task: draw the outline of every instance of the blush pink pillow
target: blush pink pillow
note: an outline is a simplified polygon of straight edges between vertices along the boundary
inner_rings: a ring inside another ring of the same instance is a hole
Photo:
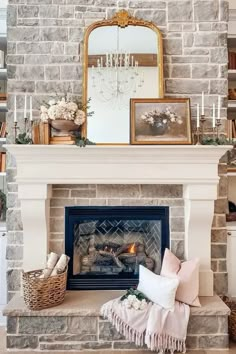
[[[187,304],[192,306],[201,307],[198,296],[199,292],[199,260],[197,259],[186,261],[181,263],[181,262],[170,250],[166,248],[163,260],[162,267],[160,275],[163,276],[172,278],[177,276],[180,282],[176,294],[176,300]]]

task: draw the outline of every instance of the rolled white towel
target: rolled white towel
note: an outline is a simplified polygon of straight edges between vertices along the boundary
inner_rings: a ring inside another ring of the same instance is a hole
[[[60,274],[64,272],[67,266],[70,259],[71,258],[64,254],[62,254],[54,268],[51,274],[51,276],[56,276],[54,275]]]
[[[44,278],[44,279],[48,278],[51,274],[55,266],[56,265],[59,258],[59,255],[53,252],[51,252],[48,256],[47,264],[45,270],[44,268],[42,275],[41,273],[40,278]]]

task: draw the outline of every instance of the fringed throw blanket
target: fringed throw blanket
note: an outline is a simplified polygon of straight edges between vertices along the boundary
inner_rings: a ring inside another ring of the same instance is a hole
[[[162,353],[169,350],[172,354],[175,350],[185,353],[186,349],[185,343],[186,339],[188,322],[189,321],[190,309],[188,305],[176,301],[174,311],[164,309],[158,305],[149,302],[147,306],[144,310],[136,310],[132,308],[127,308],[119,298],[110,301],[104,304],[101,309],[101,315],[109,320],[116,328],[118,332],[124,335],[127,340],[134,343],[138,346],[143,346],[145,343],[149,349]]]

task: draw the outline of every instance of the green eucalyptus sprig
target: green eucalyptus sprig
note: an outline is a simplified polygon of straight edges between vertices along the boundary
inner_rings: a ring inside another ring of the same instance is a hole
[[[33,144],[33,142],[30,136],[25,132],[23,133],[19,133],[16,138],[16,144],[20,144],[24,145]]]
[[[207,136],[203,136],[201,140],[201,144],[204,145],[231,145],[235,146],[236,142],[234,139],[230,139],[225,137],[226,136],[215,137]]]
[[[80,147],[85,147],[87,145],[95,145],[97,144],[91,141],[87,138],[79,136],[77,138],[76,136],[75,145],[76,145]]]
[[[128,298],[129,295],[134,295],[139,301],[146,300],[146,302],[150,302],[150,301],[143,293],[136,289],[132,288],[131,288],[127,290],[126,294],[121,297],[121,301],[122,301]]]

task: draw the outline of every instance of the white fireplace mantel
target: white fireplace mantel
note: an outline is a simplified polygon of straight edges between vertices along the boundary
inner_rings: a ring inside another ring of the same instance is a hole
[[[24,233],[24,269],[36,269],[44,266],[48,251],[49,217],[49,202],[51,195],[51,184],[181,184],[184,188],[185,210],[185,259],[200,257],[200,291],[201,295],[209,296],[213,295],[213,274],[211,270],[211,229],[214,212],[214,201],[217,197],[217,188],[219,180],[218,173],[218,166],[219,160],[231,146],[156,146],[88,146],[84,148],[61,145],[56,146],[40,145],[5,145],[8,151],[15,157],[17,165],[17,178]]]

